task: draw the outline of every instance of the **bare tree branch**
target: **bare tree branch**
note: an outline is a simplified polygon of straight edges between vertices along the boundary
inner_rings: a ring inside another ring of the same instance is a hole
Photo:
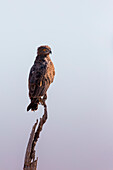
[[[42,128],[47,119],[47,106],[44,101],[44,114],[40,120],[38,127],[37,127],[38,121],[38,120],[37,118],[36,122],[32,128],[32,129],[28,143],[26,151],[24,163],[24,167],[23,170],[37,170],[37,164],[38,158],[35,158],[35,147],[37,142],[39,138],[40,133],[42,130]],[[36,131],[36,126],[37,128],[37,129]]]

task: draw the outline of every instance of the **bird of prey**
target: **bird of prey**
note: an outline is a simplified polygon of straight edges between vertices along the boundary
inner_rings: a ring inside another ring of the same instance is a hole
[[[53,63],[50,58],[49,54],[52,53],[51,50],[52,49],[48,46],[47,45],[43,46],[40,46],[37,50],[37,54],[36,58],[34,62],[34,64],[31,68],[29,75],[28,85],[29,89],[29,95],[31,102],[28,106],[27,109],[28,112],[31,108],[32,111],[36,111],[38,109],[38,105],[40,104],[44,104],[44,103],[47,98],[47,93],[46,93],[51,83],[53,82],[55,74],[55,69]]]

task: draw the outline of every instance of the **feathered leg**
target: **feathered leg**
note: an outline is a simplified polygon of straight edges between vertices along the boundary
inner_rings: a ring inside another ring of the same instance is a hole
[[[47,93],[44,94],[46,95],[42,96],[44,97],[40,99],[40,102],[44,107],[45,103],[46,99],[47,101]]]

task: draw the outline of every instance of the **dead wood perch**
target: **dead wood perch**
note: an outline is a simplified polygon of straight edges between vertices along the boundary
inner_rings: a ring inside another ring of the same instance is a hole
[[[40,120],[38,127],[37,127],[38,121],[38,120],[37,118],[36,122],[32,128],[32,129],[28,143],[25,155],[24,166],[23,170],[37,170],[37,164],[38,158],[39,157],[35,158],[35,147],[37,142],[39,138],[40,133],[42,130],[42,128],[47,119],[47,106],[44,102],[44,114]],[[37,128],[37,129],[36,131],[36,126]]]

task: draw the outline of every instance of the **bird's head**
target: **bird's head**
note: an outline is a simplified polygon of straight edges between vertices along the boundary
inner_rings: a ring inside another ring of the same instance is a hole
[[[52,53],[51,50],[51,48],[49,46],[45,45],[44,46],[40,46],[37,50],[37,54],[40,55],[45,56],[51,53]]]

